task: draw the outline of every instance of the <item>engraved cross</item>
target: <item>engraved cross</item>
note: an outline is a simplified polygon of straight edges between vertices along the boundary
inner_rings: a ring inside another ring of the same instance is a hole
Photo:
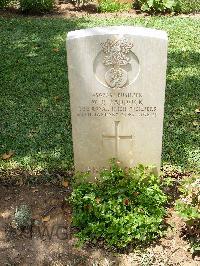
[[[133,139],[132,135],[126,136],[119,135],[119,125],[120,121],[114,121],[115,125],[115,134],[114,136],[108,135],[104,135],[103,133],[102,137],[104,141],[104,139],[107,140],[114,139],[115,141],[115,158],[118,158],[119,152],[119,141],[122,139]]]

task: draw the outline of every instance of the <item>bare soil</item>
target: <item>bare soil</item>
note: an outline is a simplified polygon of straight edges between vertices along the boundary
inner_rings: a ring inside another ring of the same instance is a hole
[[[200,265],[200,257],[193,257],[189,250],[189,245],[182,235],[182,229],[184,225],[178,216],[176,216],[172,208],[168,210],[167,222],[169,226],[167,231],[167,235],[149,247],[146,248],[142,251],[133,251],[124,253],[120,253],[104,248],[100,248],[100,243],[96,246],[87,245],[82,248],[76,247],[76,239],[74,236],[74,230],[71,226],[71,210],[64,199],[70,195],[70,187],[65,187],[61,185],[46,184],[32,187],[26,185],[18,186],[1,185],[0,190],[0,265],[68,265],[79,266],[84,265],[88,266],[99,265],[105,266],[114,265],[128,266],[129,265],[170,265],[193,266]],[[13,221],[16,208],[23,204],[28,205],[32,211],[32,227],[23,231],[16,228],[15,223]]]

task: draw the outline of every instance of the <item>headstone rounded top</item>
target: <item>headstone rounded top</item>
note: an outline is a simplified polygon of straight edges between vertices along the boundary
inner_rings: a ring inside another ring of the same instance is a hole
[[[123,35],[133,35],[138,36],[138,35],[142,36],[147,37],[162,39],[167,41],[167,34],[165,31],[149,28],[140,27],[128,26],[110,26],[106,27],[97,27],[84,29],[72,31],[67,34],[67,38],[68,40],[77,38],[93,36],[98,35],[116,34]]]

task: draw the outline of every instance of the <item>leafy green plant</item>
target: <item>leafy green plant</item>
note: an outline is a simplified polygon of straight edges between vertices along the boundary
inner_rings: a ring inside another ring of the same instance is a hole
[[[176,202],[176,209],[180,216],[185,220],[187,224],[193,226],[197,219],[200,227],[200,178],[199,178],[195,176],[190,176],[192,177],[188,177],[183,180],[182,181],[180,186],[179,189],[182,194],[180,198]]]
[[[32,222],[32,216],[31,211],[27,205],[22,205],[20,206],[18,206],[20,207],[16,208],[16,211],[14,217],[14,221],[16,225],[17,228],[20,229],[24,229],[30,226],[31,226]]]
[[[113,160],[109,169],[105,169],[100,172],[100,178],[94,183],[87,181],[90,177],[90,173],[80,174],[74,183],[74,189],[69,200],[73,207],[73,225],[79,228],[77,235],[82,242],[89,240],[96,242],[99,239],[103,239],[108,246],[113,246],[119,248],[125,247],[130,243],[136,244],[148,242],[163,234],[163,218],[165,214],[165,210],[164,206],[167,199],[161,188],[161,182],[159,178],[153,174],[150,168],[139,165],[138,167],[131,169],[121,167],[118,163]],[[84,182],[80,182],[81,177]]]
[[[179,13],[180,12],[185,13],[200,12],[200,1],[198,0],[176,0]]]
[[[100,0],[99,3],[99,4],[98,8],[100,12],[114,12],[123,11],[127,11],[131,9],[132,5],[131,3],[120,3],[120,1],[114,0]]]
[[[54,6],[54,0],[19,0],[20,4],[20,9],[21,7],[22,12],[39,13],[44,12],[48,12],[52,10]]]
[[[0,0],[0,9],[7,7],[11,2],[13,0]]]
[[[178,4],[176,0],[136,0],[134,4],[135,4],[135,7],[141,9],[142,11],[149,12],[167,12],[176,10]]]
[[[189,236],[192,237],[193,241],[192,245],[194,253],[196,250],[200,251],[200,243],[199,241],[195,241],[195,239],[199,239],[200,235],[200,178],[196,176],[191,176],[186,178],[181,182],[179,189],[181,193],[181,197],[176,202],[175,208],[178,214],[182,217],[186,224],[186,226],[188,230]]]

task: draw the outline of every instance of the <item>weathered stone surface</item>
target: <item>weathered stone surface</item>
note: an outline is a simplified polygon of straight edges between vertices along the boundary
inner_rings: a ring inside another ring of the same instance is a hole
[[[96,28],[75,31],[68,33],[67,41],[68,74],[69,80],[74,154],[75,168],[79,171],[83,171],[89,169],[97,169],[107,165],[110,158],[116,157],[126,166],[133,166],[139,163],[148,164],[154,164],[159,170],[161,158],[163,125],[164,103],[167,56],[167,36],[165,32],[153,29],[139,27],[123,26],[114,27]]]

